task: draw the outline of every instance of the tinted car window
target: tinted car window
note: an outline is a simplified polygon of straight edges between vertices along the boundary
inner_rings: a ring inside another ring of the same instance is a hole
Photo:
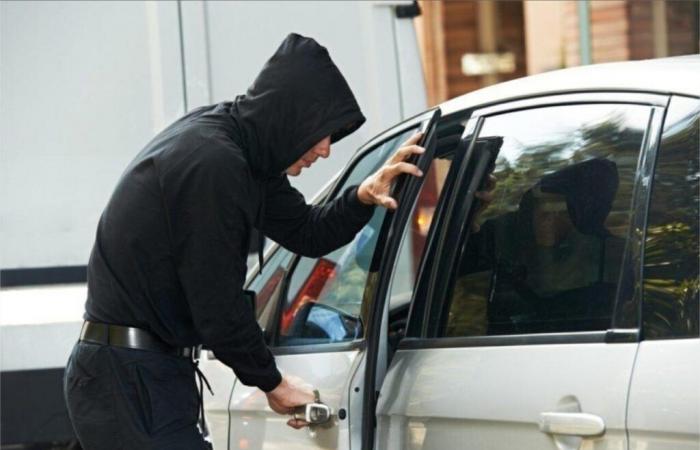
[[[376,208],[374,214],[367,225],[360,231],[352,242],[321,258],[300,258],[290,279],[287,297],[282,309],[278,326],[278,345],[283,346],[316,344],[348,341],[363,337],[363,296],[368,278],[369,269],[386,210],[382,208]],[[352,185],[358,184],[382,165],[416,129],[411,129],[380,145],[358,162],[346,179],[339,192]]]
[[[698,263],[700,206],[700,167],[698,158],[700,149],[700,100],[674,97],[667,115],[665,129],[659,150],[654,178],[647,229],[644,258],[644,301],[643,308],[644,338],[649,339],[659,339],[698,336],[698,306],[700,287]]]
[[[633,186],[640,149],[650,112],[649,107],[633,105],[570,105],[524,110],[486,118],[479,134],[480,138],[503,139],[494,174],[498,181],[494,193],[496,198],[479,219],[481,230],[470,237],[461,252],[456,279],[449,294],[448,309],[439,332],[442,336],[471,336],[601,330],[609,327],[628,229]]]

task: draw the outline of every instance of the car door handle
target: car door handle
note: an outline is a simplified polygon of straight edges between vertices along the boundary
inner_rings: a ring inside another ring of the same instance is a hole
[[[332,412],[330,407],[321,402],[320,395],[318,390],[314,390],[315,401],[311,403],[304,405],[295,408],[294,413],[295,419],[299,415],[310,425],[318,425],[326,423],[331,420]]]
[[[331,418],[332,412],[329,406],[322,403],[311,403],[295,408],[294,418],[298,416],[310,425],[319,425],[328,422]]]
[[[541,432],[549,434],[580,436],[584,437],[589,436],[597,436],[602,435],[605,431],[605,424],[602,418],[593,414],[581,413],[551,412],[540,413],[539,429]]]

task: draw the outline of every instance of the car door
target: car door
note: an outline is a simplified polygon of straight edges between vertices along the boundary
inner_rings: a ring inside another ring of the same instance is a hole
[[[625,425],[628,389],[638,345],[641,262],[649,184],[666,96],[589,93],[551,96],[502,104],[474,111],[463,138],[466,156],[437,237],[431,240],[434,262],[420,273],[411,307],[407,335],[399,344],[381,389],[377,412],[377,449],[486,449],[559,450],[628,448]],[[498,180],[491,205],[476,218],[479,232],[472,232],[474,180],[471,175],[479,141],[500,141],[494,174]]]
[[[361,420],[352,411],[361,411],[362,401],[361,388],[354,382],[361,376],[372,291],[378,277],[376,257],[387,245],[392,213],[377,207],[372,218],[351,243],[319,258],[293,256],[287,265],[278,265],[283,275],[271,290],[279,289],[278,299],[267,303],[269,324],[265,326],[278,367],[284,375],[298,379],[318,390],[321,402],[331,408],[332,416],[328,423],[296,431],[286,425],[288,417],[280,416],[269,409],[265,395],[257,389],[235,382],[229,404],[230,429],[228,443],[229,449],[296,448],[349,448],[351,439],[359,439]],[[377,169],[413,134],[421,127],[427,131],[428,141],[425,146],[431,148],[431,131],[440,112],[433,110],[409,121],[376,139],[358,154],[331,194],[331,198],[343,192],[347,187],[358,184]],[[410,202],[411,195],[405,189],[411,184],[405,181],[398,183],[396,193],[401,204]],[[270,290],[261,285],[257,297]]]
[[[628,422],[630,450],[687,450],[700,448],[700,390],[697,383],[700,378],[699,297],[700,286],[698,263],[700,207],[698,188],[700,166],[699,155],[700,99],[678,96],[673,96],[669,105],[655,169],[645,244],[642,318],[643,322],[642,335],[630,388]]]

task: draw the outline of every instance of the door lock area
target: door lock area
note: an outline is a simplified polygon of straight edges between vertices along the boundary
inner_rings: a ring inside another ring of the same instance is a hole
[[[295,418],[299,418],[302,419],[310,425],[319,425],[324,424],[330,421],[332,416],[332,411],[329,406],[321,402],[320,395],[318,390],[314,390],[315,401],[295,408],[294,414]]]

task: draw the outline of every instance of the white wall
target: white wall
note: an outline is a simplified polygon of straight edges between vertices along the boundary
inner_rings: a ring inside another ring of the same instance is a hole
[[[0,6],[0,268],[86,264],[100,213],[122,171],[132,157],[157,131],[184,112],[176,3],[110,2],[3,2]]]
[[[392,7],[376,2],[138,2],[38,2],[2,1],[0,11],[0,268],[86,265],[98,218],[123,168],[153,135],[188,109],[205,104],[231,99],[245,90],[285,36],[292,31],[314,37],[327,48],[354,91],[369,121],[356,133],[333,148],[333,155],[293,182],[309,197],[343,166],[358,146],[380,131],[425,108],[425,96],[412,21],[395,19]]]

